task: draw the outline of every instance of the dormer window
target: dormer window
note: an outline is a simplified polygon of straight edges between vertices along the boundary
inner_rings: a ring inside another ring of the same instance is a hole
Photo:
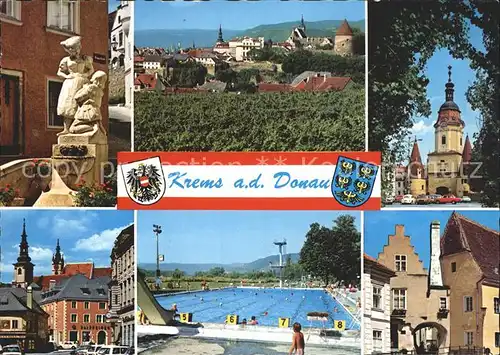
[[[82,293],[85,295],[90,295],[91,293],[89,288],[81,288]]]

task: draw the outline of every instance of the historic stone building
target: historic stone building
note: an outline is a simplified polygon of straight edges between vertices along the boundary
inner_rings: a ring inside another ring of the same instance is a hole
[[[93,57],[94,69],[109,72],[106,61],[108,49],[108,8],[106,1],[71,1],[63,0],[41,1],[27,1],[5,0],[0,7],[1,48],[2,58],[0,85],[1,110],[0,133],[0,163],[28,157],[51,157],[52,146],[57,140],[56,133],[62,130],[62,118],[56,114],[57,102],[63,80],[56,75],[61,58],[66,54],[60,42],[70,37],[77,35],[82,37],[82,54]],[[102,109],[103,126],[108,127],[108,110]],[[108,102],[107,87],[102,102]]]
[[[121,231],[116,240],[111,254],[112,276],[109,286],[109,312],[107,320],[113,328],[113,343],[123,345],[134,346],[135,322],[135,310],[134,306],[135,296],[135,269],[134,246],[134,224]]]
[[[468,175],[472,172],[469,165],[471,161],[471,146],[469,138],[463,139],[463,131],[465,124],[461,117],[461,112],[458,106],[454,101],[454,84],[451,79],[451,65],[449,69],[449,79],[445,86],[446,101],[441,106],[438,113],[438,118],[434,126],[435,150],[428,154],[427,165],[424,170],[420,157],[417,144],[415,140],[410,162],[410,190],[413,195],[426,194],[439,194],[443,195],[450,194],[461,197],[469,193]]]
[[[335,53],[341,55],[350,55],[354,54],[353,43],[353,38],[354,36],[353,31],[346,19],[337,30],[334,37],[311,37],[307,36],[306,27],[303,16],[300,25],[292,29],[292,31],[289,37],[286,41],[288,43],[294,48],[299,44],[306,49],[315,49],[317,46],[322,47],[328,46],[332,48]]]
[[[444,284],[450,287],[450,314],[451,318],[449,335],[451,347],[471,346],[489,348],[492,354],[500,354],[500,309],[499,296],[500,292],[499,257],[500,253],[499,240],[499,232],[490,229],[453,211],[447,223],[441,242],[441,259]]]
[[[365,254],[364,256],[363,281],[364,298],[363,305],[364,354],[389,353],[391,350],[391,294],[390,279],[396,275],[394,271],[379,263],[373,258]]]
[[[59,344],[68,341],[81,343],[86,342],[92,342],[96,344],[110,344],[112,332],[110,325],[106,321],[106,315],[108,311],[108,283],[111,278],[107,276],[88,279],[84,274],[77,274],[57,283],[52,283],[47,291],[42,292],[40,303],[46,313],[49,314],[48,325],[50,341]]]
[[[395,234],[388,237],[388,243],[384,246],[383,251],[379,253],[377,261],[381,264],[395,272],[396,276],[390,279],[391,297],[391,336],[392,348],[402,350],[416,350],[418,354],[439,349],[445,349],[449,347],[449,337],[448,332],[450,320],[448,316],[449,302],[448,298],[449,290],[443,283],[439,258],[440,254],[440,225],[439,221],[433,221],[430,227],[431,258],[430,263],[430,273],[423,265],[411,242],[410,236],[405,236],[404,225],[396,225]]]
[[[0,288],[0,346],[18,344],[23,352],[39,352],[46,349],[48,338],[47,320],[49,316],[39,305],[41,299],[40,290],[34,285],[26,288],[16,287],[4,287]]]

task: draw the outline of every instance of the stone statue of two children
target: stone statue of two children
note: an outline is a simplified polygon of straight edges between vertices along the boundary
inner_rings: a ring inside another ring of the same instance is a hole
[[[94,71],[91,57],[80,54],[81,46],[81,37],[75,36],[60,43],[69,55],[63,58],[60,63],[57,75],[65,80],[58,99],[57,114],[63,118],[64,122],[64,130],[56,135],[60,136],[71,134],[92,136],[99,131],[106,135],[106,132],[102,124],[102,118],[100,109],[107,79],[106,73],[102,71]]]

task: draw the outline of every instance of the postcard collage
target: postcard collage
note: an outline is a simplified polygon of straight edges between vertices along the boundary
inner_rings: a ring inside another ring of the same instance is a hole
[[[496,0],[337,0],[235,0],[0,0],[0,354],[109,355],[113,354],[268,355],[358,355],[367,354],[500,355],[500,210],[500,64],[499,45],[500,3]]]

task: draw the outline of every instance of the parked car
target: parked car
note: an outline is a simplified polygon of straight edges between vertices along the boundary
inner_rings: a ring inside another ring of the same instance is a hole
[[[432,200],[430,196],[428,195],[418,195],[416,199],[416,203],[420,205],[424,205],[432,203]]]
[[[125,346],[109,345],[103,345],[99,351],[97,353],[98,355],[102,355],[121,354],[126,354],[129,348],[130,347]]]
[[[59,348],[67,350],[72,349],[76,349],[78,345],[77,342],[71,341],[66,341],[64,342],[59,344]]]
[[[97,345],[93,344],[95,345],[90,345],[90,347],[87,352],[87,355],[96,355],[100,349],[101,349],[102,345]]]
[[[385,198],[383,202],[385,205],[389,205],[393,204],[395,199],[394,198],[393,196],[389,196]]]
[[[404,195],[401,201],[401,204],[415,204],[416,202],[416,200],[414,196],[410,194],[406,195]]]
[[[88,345],[81,345],[75,349],[75,354],[78,355],[87,355],[90,348],[90,346]]]
[[[403,195],[399,195],[394,198],[394,203],[401,203],[402,199],[403,199]]]
[[[7,355],[23,355],[23,351],[22,353],[20,346],[16,344],[12,344],[14,345],[7,345],[2,347],[2,354]]]
[[[467,203],[471,202],[471,198],[467,196],[463,196],[461,200],[462,200],[461,202]]]
[[[450,203],[453,204],[459,203],[463,200],[462,199],[450,194],[442,197],[438,199],[439,203],[442,204]]]
[[[429,195],[430,199],[431,199],[431,203],[437,204],[439,203],[439,199],[443,196],[442,195],[436,194],[431,194],[433,195]]]

